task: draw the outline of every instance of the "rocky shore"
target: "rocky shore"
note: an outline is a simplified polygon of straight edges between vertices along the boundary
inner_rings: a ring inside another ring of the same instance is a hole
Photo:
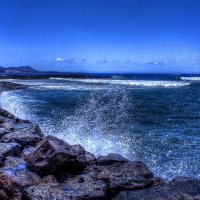
[[[29,121],[18,118],[4,109],[0,109],[0,199],[10,200],[44,200],[99,199],[107,199],[120,200],[122,199],[131,200],[200,200],[200,180],[189,177],[177,177],[170,181],[165,180],[159,177],[155,177],[146,165],[140,161],[130,161],[120,155],[112,153],[106,156],[100,156],[97,158],[92,154],[79,145],[71,145],[51,135],[45,136],[39,126]],[[15,85],[6,87],[6,84],[0,83],[0,87],[6,89],[21,89],[20,85]]]

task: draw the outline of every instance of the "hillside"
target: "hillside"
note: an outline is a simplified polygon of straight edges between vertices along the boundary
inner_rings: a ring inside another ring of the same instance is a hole
[[[22,73],[35,72],[39,72],[33,68],[29,66],[12,67],[6,67],[8,68],[2,67],[0,65],[0,73]]]

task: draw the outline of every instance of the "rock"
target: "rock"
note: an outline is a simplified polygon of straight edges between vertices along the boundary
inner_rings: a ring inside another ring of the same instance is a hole
[[[0,128],[0,137],[6,133],[8,131],[4,128]]]
[[[41,183],[58,183],[58,182],[54,176],[53,175],[49,175],[44,177],[43,178],[41,181]]]
[[[16,120],[14,119],[9,118],[1,116],[0,117],[0,126],[8,130],[15,124],[16,124]]]
[[[26,165],[24,160],[20,158],[9,156],[8,156],[5,161],[5,163],[4,167],[0,169],[0,187],[9,198],[7,199],[21,199],[22,193],[22,188],[27,186],[39,184],[41,179],[36,173],[29,171],[26,167]]]
[[[16,143],[0,143],[0,155],[5,156],[19,156],[20,152],[20,145]]]
[[[120,190],[133,189],[141,189],[149,187],[153,185],[154,183],[153,178],[152,180],[153,174],[148,168],[145,164],[140,161],[130,161],[132,162],[122,163],[117,163],[110,165],[88,165],[86,169],[85,168],[85,172],[92,176],[94,178],[104,181],[108,183],[108,195],[110,199],[117,192]]]
[[[17,124],[11,127],[10,130],[10,131],[14,132],[27,133],[32,134],[36,134],[40,136],[40,137],[44,137],[44,135],[42,131],[39,126],[40,125],[29,123],[24,123],[22,124]]]
[[[40,136],[41,135],[31,133],[19,132],[11,132],[9,133],[8,133],[2,136],[0,139],[1,142],[14,142],[19,144],[23,147],[27,145],[35,145],[44,138]]]
[[[16,119],[16,117],[12,114],[6,110],[5,110],[1,108],[0,109],[0,116],[6,117],[12,119]]]
[[[21,153],[20,157],[25,160],[26,160],[28,155],[33,151],[35,147],[31,146],[26,146],[28,147],[25,147]]]
[[[62,140],[59,139],[51,135],[50,135],[46,137],[36,146],[36,147],[33,152],[28,155],[27,158],[27,168],[37,173],[42,175],[42,176],[51,174],[55,174],[55,175],[63,173],[68,172],[76,174],[82,171],[86,164],[85,155],[84,149],[79,146],[76,146],[70,145]]]
[[[162,199],[163,200],[198,200],[200,196],[200,180],[192,178],[186,177],[177,177],[164,186],[154,187],[146,189],[141,190],[123,191],[119,192],[113,199],[114,200],[126,200],[130,199],[139,200],[143,199],[148,200]]]
[[[93,199],[97,199],[95,200],[102,199],[106,199],[106,184],[102,181],[98,181],[87,175],[78,175],[73,178],[68,179],[67,181],[61,184],[57,183],[42,184],[37,186],[31,186],[27,188],[25,188],[23,192],[24,194],[24,198],[28,200],[29,199],[39,199],[43,200],[50,199],[62,200],[77,199],[88,199],[86,200]]]
[[[2,167],[4,163],[5,157],[4,156],[0,156],[0,167]]]
[[[106,156],[101,156],[97,158],[97,161],[98,165],[110,165],[116,163],[125,163],[131,161],[127,159],[118,154],[112,153],[111,153]]]
[[[89,152],[85,151],[86,163],[89,165],[96,165],[97,164],[96,159],[96,157],[92,154]]]

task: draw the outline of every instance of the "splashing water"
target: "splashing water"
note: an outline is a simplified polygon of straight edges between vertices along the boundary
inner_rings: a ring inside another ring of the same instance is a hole
[[[130,125],[130,120],[131,118],[129,110],[132,108],[131,100],[128,94],[124,90],[117,89],[113,90],[109,90],[101,94],[93,92],[85,99],[80,101],[78,108],[76,110],[74,115],[65,119],[63,123],[61,137],[70,143],[78,143],[84,146],[88,151],[93,152],[97,156],[101,154],[105,155],[112,152],[116,152],[121,154],[127,157],[129,149],[130,149],[129,145],[130,135],[134,128],[134,124]]]

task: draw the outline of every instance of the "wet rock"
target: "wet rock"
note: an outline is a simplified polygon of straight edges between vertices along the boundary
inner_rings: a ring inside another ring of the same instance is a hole
[[[186,177],[177,177],[164,186],[154,187],[146,189],[141,190],[123,191],[119,192],[113,199],[114,200],[126,200],[130,199],[139,200],[143,199],[148,200],[162,199],[163,200],[198,200],[200,196],[200,180],[192,178]]]
[[[101,156],[97,158],[97,161],[98,165],[110,165],[116,163],[124,163],[129,162],[129,160],[125,158],[118,154],[112,153],[111,153],[106,156]]]
[[[6,117],[12,119],[16,119],[16,117],[12,114],[6,110],[5,110],[1,108],[0,109],[0,116]]]
[[[85,151],[86,163],[89,165],[96,165],[96,163],[97,165],[96,158],[92,153]]]
[[[1,116],[0,117],[0,126],[8,130],[15,124],[16,124],[16,120],[14,119],[9,118]]]
[[[73,178],[69,179],[65,182],[61,184],[55,183],[47,184],[42,184],[38,186],[32,186],[24,189],[23,194],[24,192],[24,199],[54,199],[58,200],[81,199],[106,199],[106,184],[102,181],[98,181],[87,175],[78,175]]]
[[[20,152],[20,145],[16,143],[0,143],[0,155],[5,156],[19,156]]]
[[[21,132],[9,132],[11,133],[4,134],[0,139],[1,142],[6,142],[7,144],[7,142],[11,143],[14,142],[19,144],[23,147],[27,145],[34,145],[43,139],[44,138],[37,134],[36,134]]]
[[[31,146],[26,146],[28,147],[25,147],[21,153],[20,157],[25,160],[26,160],[28,155],[33,151],[35,147]]]
[[[5,157],[4,156],[0,156],[0,167],[2,167],[4,163]]]
[[[6,133],[8,131],[4,128],[0,128],[0,137]]]
[[[5,123],[10,123],[15,124],[16,122],[16,120],[14,119],[1,116],[0,117],[0,124]]]
[[[45,137],[36,147],[33,152],[28,155],[27,158],[27,166],[30,170],[34,171],[39,174],[43,175],[54,174],[59,174],[63,173],[68,172],[76,174],[83,170],[84,166],[86,165],[85,154],[84,150],[81,147],[70,145],[62,140],[59,139],[51,135]]]
[[[24,123],[22,124],[17,124],[11,127],[10,130],[10,131],[15,132],[25,133],[32,134],[36,134],[40,136],[40,137],[44,137],[44,135],[42,131],[39,126],[40,125],[29,123]]]
[[[148,168],[145,164],[140,161],[130,161],[132,162],[122,163],[117,163],[110,165],[89,165],[85,170],[86,173],[99,180],[100,180],[104,181],[108,183],[108,195],[110,199],[117,192],[120,190],[133,189],[141,189],[146,188],[152,186],[154,182],[151,178],[153,177],[153,174]]]
[[[22,188],[27,186],[34,185],[40,183],[41,178],[35,173],[30,171],[26,168],[26,165],[24,160],[20,158],[9,156],[8,156],[5,161],[4,167],[0,169],[0,187],[9,198],[10,199],[21,199],[22,193]]]

